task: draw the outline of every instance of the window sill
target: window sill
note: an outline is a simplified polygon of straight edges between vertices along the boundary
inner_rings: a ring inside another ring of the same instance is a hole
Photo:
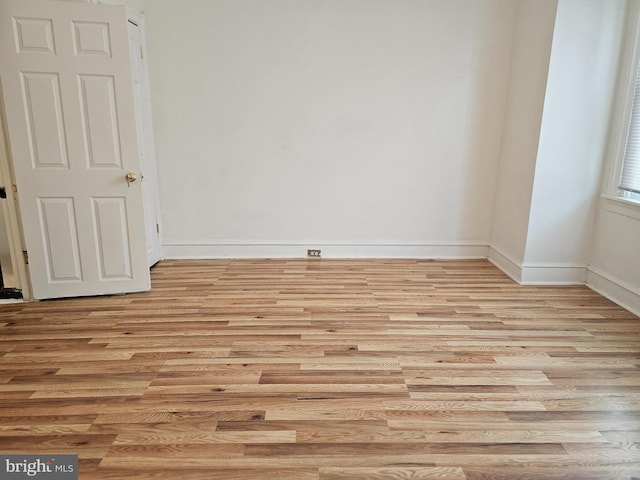
[[[604,194],[600,196],[605,200],[606,210],[635,219],[640,221],[640,201],[638,201],[608,194]]]

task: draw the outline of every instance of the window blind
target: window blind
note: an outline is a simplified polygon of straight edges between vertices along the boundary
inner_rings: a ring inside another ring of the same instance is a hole
[[[640,66],[636,75],[636,81],[633,102],[631,120],[628,134],[619,187],[620,190],[629,192],[640,193]]]

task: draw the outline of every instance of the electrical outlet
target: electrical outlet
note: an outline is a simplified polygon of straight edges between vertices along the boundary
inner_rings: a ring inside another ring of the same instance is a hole
[[[317,249],[308,249],[307,252],[307,256],[310,257],[320,257],[321,255],[321,250]]]

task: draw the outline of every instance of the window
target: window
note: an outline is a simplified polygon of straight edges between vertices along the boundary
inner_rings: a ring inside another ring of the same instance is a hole
[[[627,4],[625,26],[622,38],[617,92],[614,108],[612,128],[612,135],[609,154],[610,158],[608,178],[605,190],[605,197],[628,200],[640,206],[640,1],[632,1]]]
[[[624,197],[636,200],[640,200],[640,66],[636,74],[635,89],[633,99],[631,118],[627,138],[620,179],[618,187],[621,195]]]

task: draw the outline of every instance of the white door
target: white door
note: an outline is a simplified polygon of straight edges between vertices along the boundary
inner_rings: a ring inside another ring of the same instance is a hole
[[[147,250],[147,263],[149,268],[161,259],[161,249],[159,231],[158,198],[157,183],[150,100],[150,92],[148,80],[148,74],[144,52],[144,34],[141,24],[134,23],[130,18],[128,25],[133,90],[137,129],[138,154],[141,172],[141,185],[145,217],[145,230]]]
[[[0,0],[0,73],[10,152],[15,175],[34,299],[105,294],[147,290],[150,286],[145,247],[144,217],[140,181],[128,182],[125,174],[139,175],[134,107],[131,80],[126,14],[124,7],[43,0]]]

